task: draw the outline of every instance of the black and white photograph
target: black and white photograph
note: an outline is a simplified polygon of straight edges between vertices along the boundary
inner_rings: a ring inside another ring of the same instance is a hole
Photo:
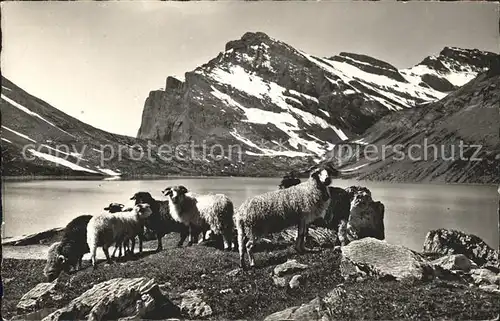
[[[500,320],[500,5],[494,2],[372,1],[203,1],[187,2],[139,1],[9,1],[1,3],[1,239],[1,315],[3,320],[324,320]]]

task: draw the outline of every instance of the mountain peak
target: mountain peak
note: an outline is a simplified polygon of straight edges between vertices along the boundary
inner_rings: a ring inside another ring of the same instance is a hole
[[[227,42],[225,47],[225,51],[242,49],[247,48],[253,45],[258,45],[262,43],[267,43],[273,40],[266,34],[262,32],[246,32],[239,40],[235,40]]]

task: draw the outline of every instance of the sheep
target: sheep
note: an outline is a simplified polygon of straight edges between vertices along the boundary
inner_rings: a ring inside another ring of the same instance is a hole
[[[216,235],[222,235],[224,243],[224,250],[230,250],[233,239],[233,230],[234,224],[233,220],[234,208],[233,202],[224,194],[200,194],[188,193],[188,189],[183,186],[168,187],[161,192],[168,198],[170,211],[172,218],[178,222],[182,223],[189,227],[190,245],[195,241],[192,239],[202,231],[204,239],[206,230],[210,230]]]
[[[114,258],[117,250],[119,251],[118,256],[119,257],[123,256],[122,255],[122,248],[123,250],[123,255],[127,254],[126,253],[131,251],[133,253],[135,245],[135,237],[132,246],[132,248],[130,248],[128,239],[124,240],[121,244],[116,244],[112,256]],[[107,207],[103,208],[110,213],[129,212],[133,210],[130,208],[122,209],[125,207],[123,204],[117,203],[110,203]],[[142,252],[142,233],[139,233],[139,252]]]
[[[280,188],[278,189],[285,189],[289,187],[297,185],[301,183],[301,181],[297,176],[296,178],[295,172],[292,171],[290,174],[286,174],[283,178],[281,182],[278,187]]]
[[[149,192],[137,192],[130,198],[137,204],[149,204],[153,213],[145,222],[145,226],[156,233],[158,244],[156,251],[160,251],[163,249],[162,244],[162,237],[167,234],[172,232],[176,232],[180,233],[180,239],[177,244],[178,247],[182,246],[189,233],[189,229],[183,224],[176,221],[171,217],[169,209],[169,204],[168,200],[164,201],[158,201],[153,198]]]
[[[137,234],[139,229],[143,228],[144,220],[152,214],[152,210],[148,204],[140,204],[135,206],[131,212],[125,212],[118,215],[110,213],[103,213],[92,218],[87,225],[87,242],[90,249],[92,265],[96,269],[96,253],[97,247],[102,247],[108,263],[112,263],[109,255],[108,248],[113,244],[120,244],[125,239],[135,237]]]
[[[304,243],[308,228],[308,224],[320,217],[324,217],[330,202],[330,197],[328,187],[331,183],[331,177],[338,176],[339,172],[331,167],[321,167],[312,171],[308,180],[300,184],[284,189],[273,191],[247,199],[238,209],[234,217],[238,238],[238,246],[241,268],[245,268],[244,256],[245,252],[245,246],[249,257],[251,267],[255,266],[253,251],[256,237],[271,233],[278,232],[290,226],[298,225],[298,236],[294,248],[300,253],[307,250]]]
[[[61,271],[69,273],[72,267],[76,271],[82,268],[82,258],[84,254],[89,252],[89,248],[86,241],[87,237],[87,226],[92,217],[91,215],[81,215],[70,221],[65,227],[61,241],[51,245],[48,252],[47,262],[44,270],[44,274],[48,282],[51,282],[58,277]]]

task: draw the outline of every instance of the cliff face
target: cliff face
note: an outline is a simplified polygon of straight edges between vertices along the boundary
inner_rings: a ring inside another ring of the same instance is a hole
[[[142,139],[156,139],[164,142],[209,141],[225,144],[240,144],[248,154],[297,156],[308,155],[319,156],[334,145],[363,133],[381,117],[391,112],[438,100],[457,88],[460,76],[464,79],[472,78],[485,68],[485,59],[493,54],[477,51],[469,51],[456,48],[446,48],[437,56],[429,57],[412,68],[400,70],[388,63],[365,55],[344,52],[329,58],[314,57],[261,33],[245,33],[241,39],[228,42],[224,51],[207,63],[186,74],[184,82],[168,76],[164,90],[152,91],[146,99],[141,126],[137,136]]]

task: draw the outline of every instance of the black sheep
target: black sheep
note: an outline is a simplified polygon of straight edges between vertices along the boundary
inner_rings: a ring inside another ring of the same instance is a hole
[[[61,241],[52,244],[49,250],[46,265],[44,269],[44,274],[49,282],[51,282],[58,277],[62,270],[69,273],[72,267],[76,270],[80,269],[82,265],[82,258],[85,253],[89,253],[89,248],[87,244],[87,227],[88,223],[92,217],[91,215],[81,215],[69,222],[65,228],[63,234]]]
[[[167,234],[172,232],[176,232],[180,233],[180,239],[177,246],[182,246],[182,245],[189,234],[189,228],[185,225],[174,220],[170,214],[168,201],[158,201],[153,198],[149,192],[137,192],[130,200],[135,200],[135,204],[149,204],[152,211],[152,213],[146,220],[145,225],[147,229],[154,231],[157,237],[158,243],[156,251],[160,251],[163,249],[162,244],[162,237]]]

